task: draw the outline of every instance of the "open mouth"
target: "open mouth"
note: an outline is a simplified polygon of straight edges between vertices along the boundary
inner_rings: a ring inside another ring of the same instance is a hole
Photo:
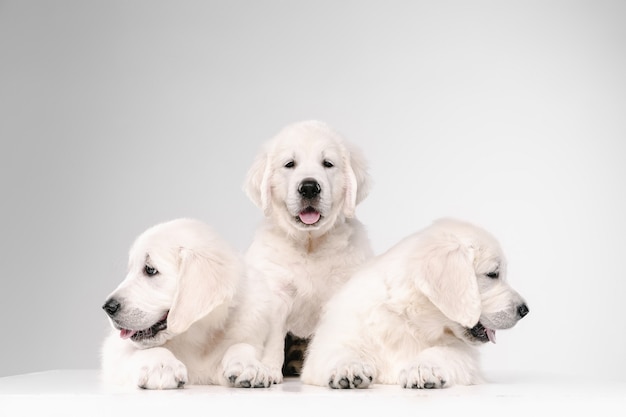
[[[309,206],[302,210],[297,217],[298,220],[304,224],[309,225],[314,225],[320,220],[321,216],[320,212],[311,206]]]
[[[468,330],[472,337],[484,343],[489,342],[496,343],[495,330],[484,327],[483,323],[478,322],[474,327]]]
[[[169,312],[167,312],[162,318],[150,327],[146,329],[138,330],[120,329],[120,337],[123,339],[130,339],[136,342],[155,337],[159,332],[167,328],[167,317]]]

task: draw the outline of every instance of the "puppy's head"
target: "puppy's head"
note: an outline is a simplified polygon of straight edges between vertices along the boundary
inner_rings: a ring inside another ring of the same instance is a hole
[[[137,346],[143,348],[161,345],[173,337],[186,331],[195,322],[215,311],[215,321],[223,320],[224,308],[233,297],[241,272],[238,256],[204,222],[188,219],[178,219],[151,227],[138,237],[130,249],[127,275],[120,285],[110,294],[103,306],[113,327],[120,331],[120,337],[129,340]]]
[[[421,240],[423,248],[418,254],[421,271],[417,275],[416,285],[446,317],[461,326],[453,330],[458,336],[471,343],[495,342],[495,330],[511,328],[529,312],[526,302],[506,281],[506,261],[499,244],[494,237],[484,230],[470,224],[451,219],[443,219],[436,222],[424,231]]]
[[[266,144],[255,160],[249,171],[243,188],[251,200],[264,211],[265,215],[273,218],[289,233],[300,231],[316,231],[320,234],[331,228],[339,216],[352,217],[356,207],[368,194],[370,183],[365,161],[360,151],[346,143],[341,136],[324,123],[313,121],[307,121],[288,126]]]

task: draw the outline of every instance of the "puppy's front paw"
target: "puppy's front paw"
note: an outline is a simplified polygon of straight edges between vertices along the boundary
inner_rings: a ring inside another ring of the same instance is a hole
[[[271,372],[268,368],[259,361],[255,359],[246,360],[242,359],[238,360],[235,359],[230,361],[224,370],[224,378],[228,381],[231,386],[243,388],[266,388],[275,383],[282,382],[274,380],[277,376],[275,372]]]
[[[270,380],[270,384],[281,384],[283,381],[283,374],[282,370],[283,369],[270,367],[268,371],[269,378]]]
[[[448,375],[444,368],[433,364],[422,363],[408,368],[404,370],[400,373],[399,380],[400,385],[404,388],[417,389],[431,389],[442,388],[449,382]]]
[[[172,389],[181,388],[188,382],[187,370],[184,364],[175,358],[162,358],[164,359],[145,364],[139,368],[137,378],[137,384],[140,388],[149,389]]]
[[[344,362],[337,365],[331,373],[328,383],[330,388],[338,389],[361,388],[367,388],[372,382],[375,376],[374,368],[370,365],[359,362]]]

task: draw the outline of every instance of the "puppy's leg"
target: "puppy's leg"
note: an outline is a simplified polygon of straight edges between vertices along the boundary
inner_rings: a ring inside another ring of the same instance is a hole
[[[221,364],[222,384],[238,387],[267,387],[272,384],[282,382],[282,374],[281,370],[284,352],[284,330],[286,317],[286,305],[282,302],[271,297],[264,288],[248,287],[245,294],[245,298],[241,305],[246,307],[238,309],[228,330],[223,343],[225,353],[222,358]],[[254,285],[263,282],[261,279],[251,281]]]
[[[146,389],[170,389],[181,388],[188,382],[187,370],[184,364],[175,357],[172,352],[165,348],[158,347],[135,351],[133,358],[136,367],[135,372],[135,379],[138,387]]]
[[[367,388],[373,382],[375,375],[375,368],[371,365],[359,360],[345,360],[335,364],[328,378],[328,387],[336,389],[361,388]]]
[[[362,301],[358,298],[351,298],[346,301],[343,297],[333,304],[329,304],[326,313],[322,318],[309,345],[301,375],[302,383],[339,389],[358,388],[367,388],[377,379],[378,371],[375,360],[375,343],[370,339],[369,332],[363,326],[363,321],[357,320],[358,314],[351,314],[355,306],[349,302],[355,300]],[[342,293],[350,296],[354,293]]]
[[[223,376],[229,385],[242,388],[267,388],[274,382],[272,373],[262,362],[257,359],[257,350],[252,345],[245,343],[238,343],[229,347],[224,356],[222,362]]]
[[[482,380],[475,351],[467,346],[437,346],[425,350],[419,354],[415,362],[400,372],[399,377],[399,383],[403,388],[424,389],[434,389],[457,385],[469,385],[482,382]]]
[[[288,331],[285,328],[286,314],[276,314],[275,322],[271,326],[265,346],[262,362],[267,365],[271,372],[275,383],[282,383],[283,379],[283,374],[282,369],[285,357],[285,339]]]
[[[367,388],[373,383],[377,376],[377,372],[374,364],[364,359],[358,354],[348,350],[343,346],[334,344],[327,339],[321,340],[314,337],[304,362],[301,377],[303,383],[312,385],[325,386],[336,389],[361,388]]]
[[[454,384],[448,382],[450,381],[446,367],[432,362],[424,362],[408,367],[400,372],[399,379],[399,384],[404,388],[423,389],[444,388],[445,384],[452,385]]]
[[[335,389],[367,388],[373,383],[377,376],[375,366],[355,356],[352,358],[348,358],[337,360],[335,355],[334,359],[326,360],[317,360],[316,356],[309,355],[305,361],[302,372],[301,379],[303,383],[311,385],[326,386]]]
[[[130,386],[135,386],[147,389],[168,389],[181,388],[188,380],[187,370],[184,364],[177,359],[168,349],[160,347],[145,349],[137,349],[129,343],[119,338],[118,334],[113,334],[105,340],[102,355],[102,365],[103,379],[107,382]]]

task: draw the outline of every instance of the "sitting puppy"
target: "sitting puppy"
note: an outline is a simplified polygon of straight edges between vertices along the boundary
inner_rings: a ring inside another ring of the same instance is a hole
[[[364,226],[355,217],[355,208],[367,195],[370,183],[365,160],[359,150],[347,144],[340,135],[324,123],[313,121],[305,121],[288,126],[266,143],[249,170],[245,183],[245,191],[252,201],[264,212],[265,216],[246,254],[246,262],[251,281],[267,283],[270,290],[268,303],[255,303],[247,307],[251,315],[269,317],[270,325],[262,352],[250,343],[243,343],[229,350],[224,359],[225,376],[231,380],[234,386],[249,386],[249,379],[243,369],[254,369],[259,358],[272,372],[272,381],[281,382],[283,374],[297,374],[303,346],[313,333],[324,304],[364,261],[373,255]],[[285,348],[289,360],[283,365]],[[261,333],[261,329],[255,329],[253,336]]]
[[[109,317],[113,330],[104,342],[102,352],[102,372],[105,380],[150,389],[166,389],[182,387],[185,383],[200,384],[226,384],[220,364],[223,354],[233,341],[226,338],[229,323],[236,319],[239,289],[245,281],[243,261],[238,254],[219,238],[209,226],[197,220],[178,219],[151,227],[137,238],[130,251],[127,277],[107,299],[103,307]],[[272,382],[261,367],[248,379],[257,386],[269,386]],[[260,322],[259,327],[268,325]]]
[[[327,305],[306,357],[301,377],[304,383],[339,388],[367,388],[371,383],[398,384],[405,388],[441,388],[445,386],[475,384],[482,381],[475,346],[490,341],[495,343],[496,330],[510,328],[529,312],[526,302],[506,283],[506,266],[504,256],[497,241],[485,231],[470,224],[450,219],[437,221],[424,230],[408,237],[364,266]]]

